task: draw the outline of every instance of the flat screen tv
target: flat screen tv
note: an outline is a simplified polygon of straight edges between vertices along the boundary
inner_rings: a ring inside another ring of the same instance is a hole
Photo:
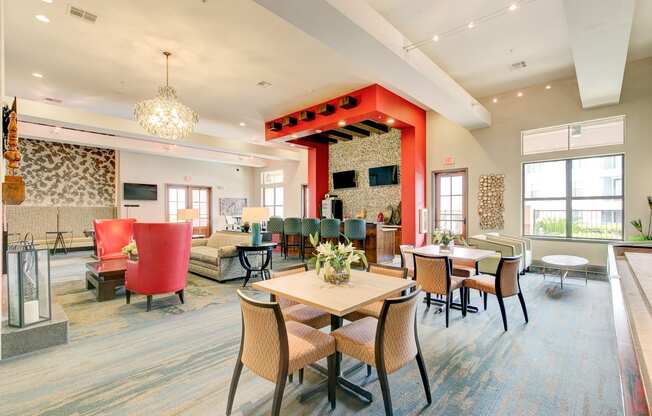
[[[123,200],[146,200],[157,201],[157,185],[153,184],[145,184],[127,183],[123,183]]]
[[[379,167],[369,168],[368,172],[369,174],[369,186],[374,186],[393,185],[399,183],[398,170],[398,165],[393,165],[389,166],[385,166]]]
[[[353,188],[357,186],[356,175],[355,170],[350,170],[348,171],[336,172],[332,174],[333,178],[333,185],[334,189]]]

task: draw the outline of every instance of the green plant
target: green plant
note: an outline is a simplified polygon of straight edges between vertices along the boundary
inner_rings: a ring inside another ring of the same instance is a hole
[[[138,250],[135,241],[132,241],[132,242],[122,248],[122,253],[124,254],[136,256],[138,255]]]
[[[652,240],[652,196],[648,196],[647,199],[650,210],[647,233],[644,232],[644,226],[640,218],[630,221],[630,223],[640,234],[639,236],[635,236],[630,238],[631,240],[640,241],[645,241]]]
[[[344,275],[350,274],[351,264],[361,261],[367,267],[367,259],[363,250],[356,249],[350,241],[345,237],[346,244],[339,242],[336,245],[331,242],[319,243],[319,233],[309,236],[310,242],[316,249],[313,257],[308,261],[314,265],[317,275],[323,268],[324,276],[339,276],[338,279],[344,280],[349,277]]]
[[[459,237],[448,230],[444,230],[436,229],[432,235],[432,243],[438,245],[448,245],[452,241],[456,240]]]

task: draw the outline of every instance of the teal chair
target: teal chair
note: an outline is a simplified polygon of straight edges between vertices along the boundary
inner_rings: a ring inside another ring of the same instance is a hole
[[[314,249],[315,247],[311,244],[309,239],[310,235],[313,235],[320,232],[320,220],[315,218],[302,218],[302,235],[301,240],[302,246],[301,251],[302,259],[306,260],[305,259],[305,249],[310,248]]]
[[[339,219],[326,219],[321,219],[320,230],[321,228],[320,235],[321,241],[339,241],[340,234],[341,222]]]
[[[278,239],[281,253],[284,253],[283,246],[284,248],[284,223],[283,218],[275,216],[271,216],[267,223],[267,232],[271,235],[272,241],[275,234],[279,237]]]
[[[292,247],[297,247],[300,251],[302,247],[301,241],[302,235],[302,218],[286,218],[284,221],[284,251],[285,259],[287,259],[288,253],[288,249]],[[298,242],[291,244],[289,243],[290,237],[293,237]]]
[[[365,220],[359,219],[347,219],[344,223],[344,234],[347,239],[352,242],[358,241],[360,246],[360,250],[366,251],[366,224]]]

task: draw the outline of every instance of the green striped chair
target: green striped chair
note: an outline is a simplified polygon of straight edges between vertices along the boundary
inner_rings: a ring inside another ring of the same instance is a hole
[[[277,234],[279,238],[278,239],[280,247],[282,254],[284,251],[283,249],[284,245],[284,222],[282,218],[275,216],[271,216],[267,223],[267,230],[272,236],[272,241],[274,235]]]
[[[360,246],[361,250],[365,251],[366,247],[366,224],[365,220],[359,219],[346,219],[344,225],[344,234],[347,239],[352,242],[358,241]]]
[[[332,241],[339,242],[341,222],[339,219],[332,219],[328,218],[323,220],[322,218],[320,228],[321,230],[320,235],[321,241]]]
[[[291,247],[295,247],[301,250],[302,246],[301,242],[302,228],[302,218],[286,218],[284,221],[284,250],[285,259],[287,259],[288,253],[288,249]],[[297,243],[289,244],[289,237],[294,237],[297,241]]]
[[[314,249],[309,239],[310,235],[313,235],[320,232],[320,220],[315,218],[302,218],[302,235],[301,240],[302,246],[301,251],[302,259],[305,259],[305,249],[308,248]]]

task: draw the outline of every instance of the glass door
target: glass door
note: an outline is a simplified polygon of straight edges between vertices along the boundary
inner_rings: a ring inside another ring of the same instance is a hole
[[[447,230],[466,238],[467,196],[467,174],[466,170],[449,171],[435,172],[433,184],[435,188],[435,204],[435,216],[434,227],[443,230]]]
[[[210,236],[211,230],[211,189],[208,187],[184,186],[180,185],[167,185],[167,202],[166,206],[168,222],[177,222],[184,221],[178,219],[177,212],[181,209],[196,209],[198,213],[198,218],[193,221],[193,236]]]

